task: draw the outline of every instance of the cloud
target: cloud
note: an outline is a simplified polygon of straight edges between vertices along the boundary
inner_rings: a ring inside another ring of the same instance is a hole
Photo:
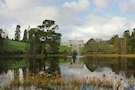
[[[135,22],[131,21],[129,21],[125,18],[124,17],[120,17],[114,16],[109,19],[106,19],[102,17],[98,16],[90,15],[90,16],[87,20],[87,23],[84,22],[86,19],[82,20],[79,17],[79,15],[84,14],[90,10],[91,3],[87,0],[77,0],[79,1],[74,0],[70,2],[65,2],[59,6],[55,5],[51,6],[52,5],[46,5],[44,4],[44,0],[13,0],[11,3],[11,0],[5,0],[5,2],[1,2],[0,0],[0,26],[5,26],[4,29],[5,29],[9,32],[9,36],[10,38],[14,38],[14,34],[16,26],[17,24],[21,25],[21,33],[22,31],[21,37],[23,36],[23,32],[25,28],[26,30],[30,24],[31,28],[38,26],[36,25],[41,25],[43,20],[48,19],[50,19],[55,20],[57,25],[59,25],[60,30],[56,31],[62,33],[62,41],[65,41],[71,39],[81,39],[85,40],[85,42],[90,38],[96,38],[109,39],[112,35],[117,34],[122,35],[125,29],[130,29],[130,30],[135,27],[134,26]],[[96,6],[96,10],[102,11],[103,9],[107,8],[111,0],[95,0],[94,3]],[[61,0],[57,0],[56,2],[60,1]],[[49,1],[52,2],[53,0]],[[55,2],[54,0],[53,4]],[[15,4],[18,3],[18,5]]]
[[[122,11],[129,13],[135,13],[135,0],[118,0],[119,5]]]
[[[89,9],[90,7],[90,2],[87,0],[79,0],[77,3],[76,1],[70,2],[65,2],[63,6],[65,8],[71,11],[69,11],[69,12],[72,11],[72,12],[79,13],[83,12]]]
[[[108,7],[111,1],[112,0],[94,0],[94,4],[96,7],[95,11],[100,12],[104,9]]]
[[[36,5],[36,4],[41,2],[41,0],[5,0],[5,5],[7,9],[12,10],[18,10],[30,7],[34,5]]]
[[[1,2],[0,3],[0,16],[2,17],[0,20],[0,25],[4,25],[6,26],[5,29],[7,29],[8,32],[13,32],[9,34],[10,39],[11,38],[14,38],[14,34],[16,26],[17,24],[21,25],[21,32],[22,32],[21,36],[22,38],[24,29],[27,29],[30,24],[31,27],[35,27],[38,25],[42,24],[42,21],[46,19],[51,19],[56,21],[56,24],[58,24],[60,28],[61,29],[56,32],[61,32],[63,36],[61,37],[66,40],[70,33],[74,32],[75,27],[81,25],[81,21],[78,17],[82,12],[86,12],[90,7],[90,2],[87,0],[80,0],[77,2],[74,1],[70,2],[66,2],[62,5],[58,7],[57,6],[41,5],[42,0],[13,0],[13,2],[10,1],[12,0],[6,0],[5,3]],[[15,3],[15,2],[19,4],[17,6]],[[60,0],[56,0],[58,1]],[[10,21],[12,22],[9,22]]]
[[[113,35],[118,34],[121,36],[122,36],[124,31],[128,29],[129,29],[131,32],[134,27],[135,22],[129,21],[125,18],[123,17],[119,17],[115,16],[110,19],[105,19],[101,17],[97,16],[90,16],[91,21],[90,21],[82,27],[78,28],[74,34],[70,35],[72,39],[73,38],[82,39],[86,42],[88,39],[93,38],[100,38],[106,40],[112,37]]]

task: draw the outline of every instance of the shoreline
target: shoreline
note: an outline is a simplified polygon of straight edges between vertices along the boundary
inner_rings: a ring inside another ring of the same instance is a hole
[[[135,54],[83,54],[80,56],[86,56],[99,57],[124,57],[131,58],[135,58]],[[41,58],[41,57],[45,58],[45,55],[41,56],[43,55],[37,54],[23,54],[19,55],[3,55],[1,56],[0,54],[0,58],[10,57],[13,58]],[[48,54],[47,57],[64,57],[71,56],[73,55],[67,54]]]
[[[135,54],[83,54],[83,56],[90,56],[103,57],[124,57],[131,58],[135,58]]]

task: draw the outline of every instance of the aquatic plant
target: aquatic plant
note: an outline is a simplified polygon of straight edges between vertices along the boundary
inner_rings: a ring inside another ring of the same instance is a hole
[[[41,88],[45,89],[47,88],[56,89],[54,88],[67,90],[71,89],[69,90],[74,90],[75,88],[77,89],[81,89],[88,86],[92,86],[94,88],[98,88],[102,87],[109,88],[113,88],[118,89],[124,87],[125,89],[125,87],[121,85],[123,85],[122,81],[123,83],[123,78],[118,79],[115,83],[114,83],[112,79],[108,79],[107,80],[106,75],[101,76],[103,77],[101,81],[101,78],[100,77],[92,76],[92,75],[88,77],[83,78],[81,79],[76,77],[72,74],[68,80],[65,80],[65,77],[61,77],[56,71],[55,74],[56,75],[50,75],[46,72],[45,72],[41,74],[39,72],[36,74],[32,74],[30,71],[24,74],[23,75],[23,81],[22,83],[19,79],[19,76],[18,71],[15,71],[14,74],[14,80],[12,81],[11,82],[8,86],[9,87],[5,87],[3,88],[8,88],[8,90],[12,89],[14,87],[20,86],[24,87],[28,87],[32,85],[36,87],[37,88]],[[128,85],[126,86],[131,87],[135,86],[134,85],[134,84],[133,80],[129,79],[128,80]],[[0,87],[1,89],[1,85]]]

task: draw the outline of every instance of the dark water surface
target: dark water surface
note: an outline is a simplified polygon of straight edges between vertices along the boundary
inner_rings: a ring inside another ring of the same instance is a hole
[[[77,85],[78,83],[74,85],[71,82],[69,86],[72,86],[72,88],[83,89],[91,90],[100,89],[104,90],[106,88],[111,90],[116,89],[129,89],[134,90],[135,88],[135,58],[115,58],[87,57],[77,57],[74,61],[72,58],[68,57],[62,58],[55,57],[51,57],[49,58],[42,59],[38,58],[29,59],[17,58],[16,59],[12,58],[0,59],[0,87],[4,87],[10,84],[10,82],[14,80],[15,78],[14,73],[18,71],[19,73],[19,80],[23,82],[24,76],[24,72],[26,73],[30,72],[34,75],[38,73],[42,75],[44,72],[48,73],[48,75],[49,77],[56,76],[56,71],[61,77],[62,79],[63,77],[66,83],[68,80],[72,81],[71,79],[79,80],[82,81],[80,85],[78,87]],[[37,87],[33,87],[35,86],[33,85],[30,86],[32,87],[25,89],[22,87],[17,87],[21,90],[28,90],[33,89],[31,90],[36,90]],[[61,89],[64,87],[57,87],[57,89]],[[94,79],[96,83],[96,84],[93,83]],[[63,86],[69,89],[71,89],[66,86]],[[109,84],[107,83],[112,83],[111,85],[107,85]],[[54,89],[56,89],[56,87],[51,87]],[[43,89],[42,88],[38,87],[39,89]],[[85,78],[85,82],[83,82],[84,80]],[[85,83],[86,81],[86,85]]]

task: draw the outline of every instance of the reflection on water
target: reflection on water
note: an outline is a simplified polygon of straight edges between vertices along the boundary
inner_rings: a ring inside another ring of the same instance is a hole
[[[4,87],[11,84],[10,82],[14,81],[17,77],[21,83],[24,83],[26,78],[28,78],[28,76],[31,76],[31,83],[32,81],[33,83],[32,78],[33,78],[37,79],[37,75],[44,75],[41,77],[39,76],[38,79],[40,78],[43,80],[50,80],[47,82],[43,82],[45,83],[49,83],[49,85],[51,88],[57,88],[51,86],[51,81],[54,82],[57,80],[61,82],[66,83],[66,85],[65,87],[69,85],[70,87],[75,88],[77,84],[78,85],[77,88],[86,89],[99,88],[105,88],[105,87],[109,88],[128,89],[130,88],[135,89],[134,87],[135,81],[134,77],[135,75],[135,66],[134,68],[135,63],[135,59],[133,58],[105,58],[89,57],[85,57],[79,58],[77,56],[76,60],[75,60],[71,58],[64,58],[52,57],[54,58],[38,59],[27,59],[29,60],[23,59],[4,59],[0,60],[0,87]],[[35,85],[33,84],[28,86],[31,86],[26,88],[32,89],[36,89]],[[61,75],[61,79],[57,79],[57,75]],[[22,85],[21,87],[17,87],[19,88],[23,88]],[[61,87],[56,87],[59,88],[63,88]],[[43,74],[47,74],[47,76],[45,75]],[[59,82],[55,83],[58,84]],[[48,84],[44,84],[47,85],[48,85]],[[40,88],[42,87],[37,87]],[[69,83],[70,81],[70,85]]]

